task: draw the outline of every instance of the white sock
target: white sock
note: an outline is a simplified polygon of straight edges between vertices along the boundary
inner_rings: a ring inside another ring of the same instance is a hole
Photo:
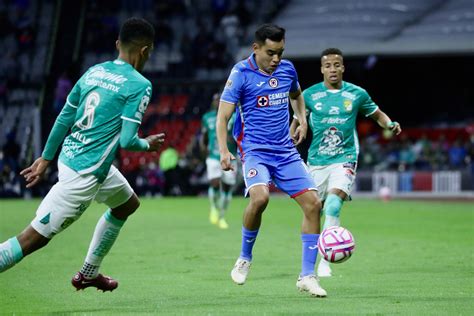
[[[340,226],[340,221],[339,217],[337,217],[326,215],[325,221],[323,227],[323,229],[325,229],[332,226]]]
[[[84,264],[80,272],[87,278],[95,278],[98,274],[99,268],[103,259],[107,254],[113,245],[124,223],[125,222],[114,218],[109,209],[99,220],[95,229]]]

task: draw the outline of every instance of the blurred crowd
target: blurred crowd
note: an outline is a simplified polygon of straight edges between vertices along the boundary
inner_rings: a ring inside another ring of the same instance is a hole
[[[190,119],[196,120],[207,110],[209,97],[226,78],[242,44],[248,45],[253,35],[254,25],[271,20],[287,2],[283,0],[160,0],[90,0],[87,4],[81,51],[82,71],[96,63],[115,58],[116,54],[114,43],[121,23],[129,16],[143,16],[155,25],[156,33],[155,50],[144,70],[155,86],[148,112],[152,112],[142,126],[143,129],[154,129],[153,124],[167,122],[169,127],[179,121],[187,127],[175,132],[175,138],[168,143],[161,154],[151,159],[146,159],[136,168],[131,169],[123,168],[124,174],[140,195],[193,195],[206,193],[205,154],[200,151],[199,142],[200,130],[186,144],[174,142],[184,138],[190,127]],[[56,180],[56,170],[53,164],[41,185],[32,190],[26,190],[19,173],[34,157],[25,158],[25,147],[32,147],[32,139],[20,122],[31,122],[32,115],[24,105],[37,107],[44,76],[56,0],[2,0],[0,4],[0,197],[13,197],[45,194]],[[474,128],[456,137],[441,134],[437,136],[425,135],[414,136],[405,132],[398,138],[384,137],[379,131],[372,133],[361,133],[360,142],[359,170],[374,170],[411,171],[467,170],[474,174]],[[77,76],[64,69],[55,78],[55,89],[51,106],[51,113],[58,114]],[[183,99],[188,100],[176,111],[170,106]],[[181,84],[182,78],[192,82],[188,88]],[[203,89],[210,82],[214,83],[213,88]],[[117,164],[123,167],[124,159],[118,159]]]
[[[418,139],[411,139],[407,136],[403,136],[398,139],[390,139],[381,143],[377,141],[377,137],[368,137],[360,140],[359,170],[363,169],[379,171],[384,170],[400,171],[400,172],[413,170],[426,171],[461,170],[474,166],[474,134],[471,135],[469,139],[459,137],[452,141],[448,141],[445,135],[441,134],[438,139],[428,139],[426,135]]]
[[[29,81],[28,75],[28,57],[33,52],[36,34],[34,24],[33,13],[30,11],[29,0],[18,0],[14,1],[1,1],[0,4],[0,106],[8,106],[9,96],[14,88]]]
[[[155,52],[146,66],[145,71],[167,78],[193,78],[197,80],[219,80],[225,77],[243,41],[253,34],[248,34],[248,26],[253,23],[260,23],[277,12],[286,2],[282,0],[267,1],[233,0],[165,0],[161,1],[141,0],[124,0],[120,1],[106,0],[100,1],[92,1],[86,17],[85,42],[85,50],[89,56],[85,58],[84,67],[88,67],[96,61],[94,56],[109,55],[114,49],[114,43],[102,40],[106,38],[113,38],[117,36],[120,24],[129,16],[138,15],[143,16],[155,26],[156,33],[155,40]]]

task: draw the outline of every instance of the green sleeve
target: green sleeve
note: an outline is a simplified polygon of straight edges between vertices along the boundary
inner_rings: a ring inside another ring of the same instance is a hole
[[[62,143],[69,130],[74,124],[78,106],[80,93],[78,83],[73,88],[70,94],[68,95],[66,103],[63,108],[56,120],[50,133],[44,149],[42,155],[45,160],[53,160],[59,147]]]
[[[123,119],[122,122],[122,128],[120,138],[120,144],[121,148],[131,151],[147,151],[149,148],[149,144],[145,139],[139,138],[137,133],[140,125],[138,123]]]
[[[373,102],[369,94],[364,90],[362,92],[362,98],[363,102],[360,107],[359,110],[363,115],[368,116],[369,116],[374,113],[378,108],[377,104],[374,103],[376,102]]]

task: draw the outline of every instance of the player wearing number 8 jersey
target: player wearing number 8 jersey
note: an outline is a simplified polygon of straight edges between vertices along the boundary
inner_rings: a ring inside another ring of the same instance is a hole
[[[150,99],[152,90],[150,82],[139,73],[147,60],[153,47],[154,29],[146,20],[135,18],[126,21],[122,27],[116,44],[119,51],[118,59],[91,67],[80,79],[72,89],[63,108],[52,129],[41,157],[20,173],[25,177],[28,187],[34,186],[40,179],[62,143],[58,164],[58,181],[43,200],[37,210],[36,216],[31,223],[22,233],[0,244],[0,272],[7,270],[18,262],[25,256],[45,246],[53,236],[59,233],[80,217],[93,200],[106,204],[109,208],[98,222],[82,269],[74,276],[72,283],[78,290],[92,286],[104,291],[112,291],[119,285],[116,281],[99,273],[99,266],[115,241],[124,222],[139,207],[139,200],[124,177],[112,164],[119,147],[134,151],[154,151],[159,149],[164,140],[164,134],[152,135],[144,139],[138,137],[137,132]]]

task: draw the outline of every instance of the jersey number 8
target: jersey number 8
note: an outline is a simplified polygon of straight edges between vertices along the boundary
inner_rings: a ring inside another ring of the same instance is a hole
[[[95,109],[99,104],[100,100],[100,95],[96,92],[91,92],[87,97],[85,103],[85,107],[83,116],[76,122],[76,126],[81,129],[87,129],[91,127],[93,123],[94,119]]]

